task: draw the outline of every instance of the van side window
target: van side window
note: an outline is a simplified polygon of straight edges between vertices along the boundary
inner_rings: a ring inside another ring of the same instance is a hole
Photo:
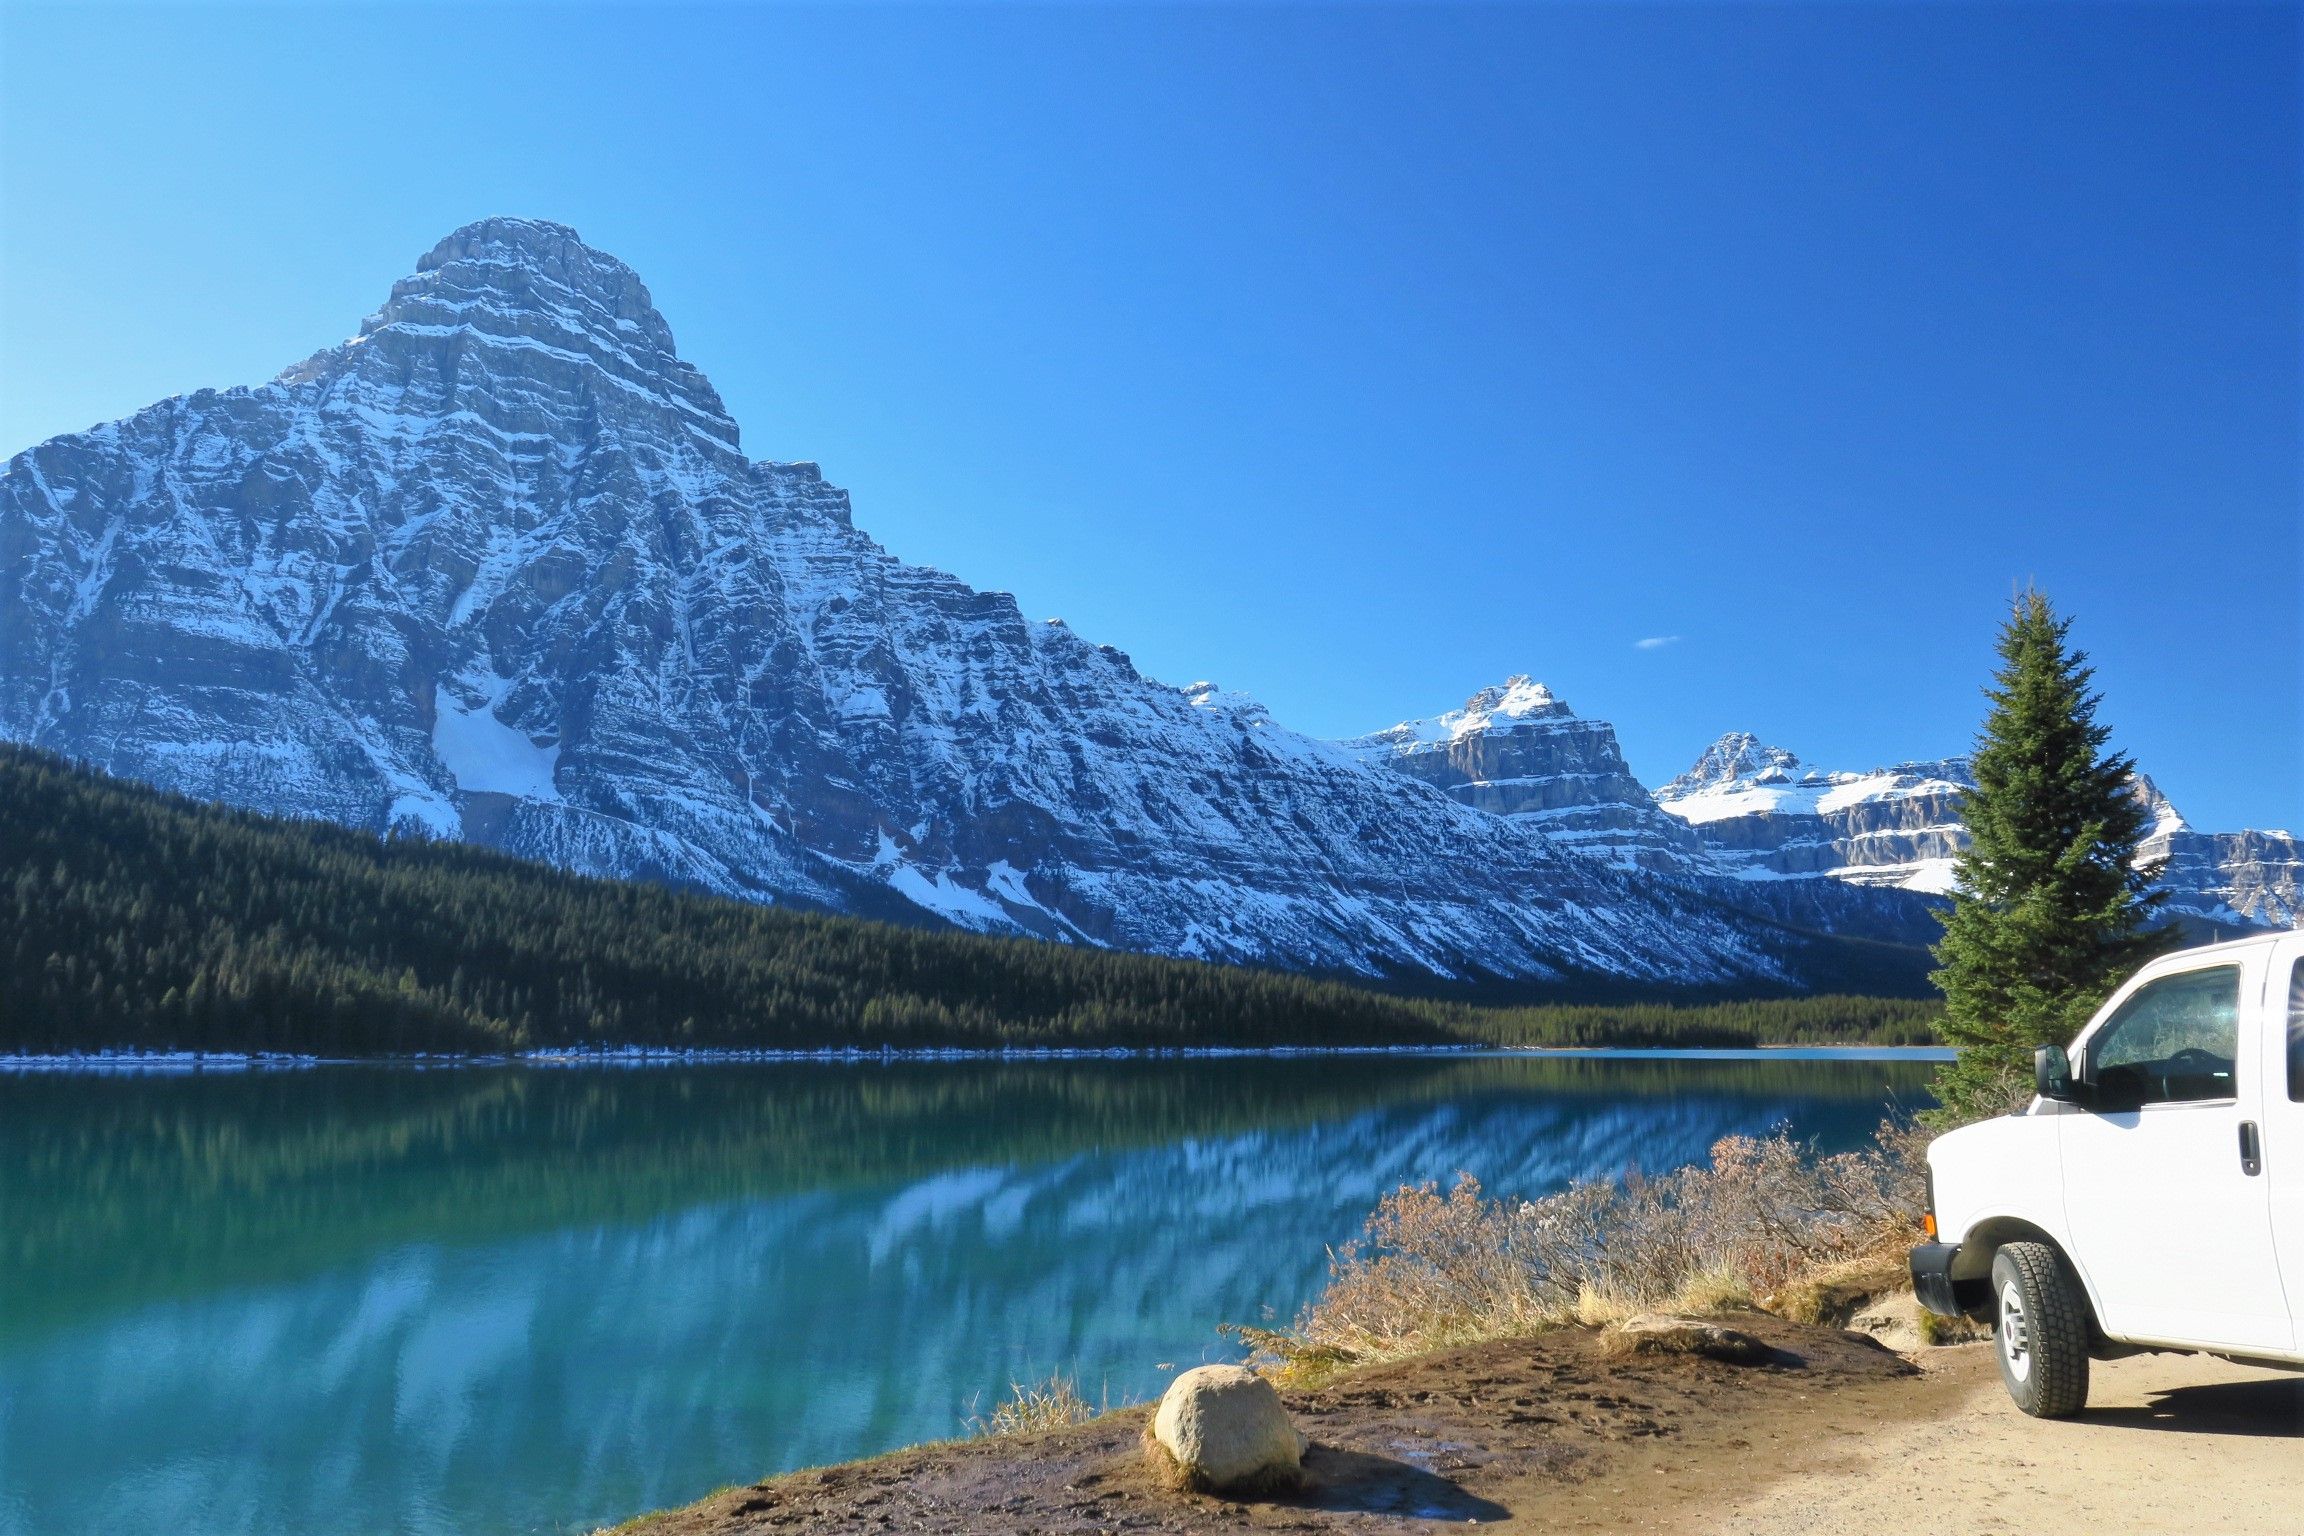
[[[2289,1095],[2292,1102],[2304,1102],[2304,959],[2299,959],[2292,969],[2287,1014]]]
[[[2236,1090],[2239,966],[2225,966],[2182,973],[2152,982],[2134,994],[2088,1042],[2088,1075],[2108,1107],[2139,1107],[2146,1104],[2231,1098]]]

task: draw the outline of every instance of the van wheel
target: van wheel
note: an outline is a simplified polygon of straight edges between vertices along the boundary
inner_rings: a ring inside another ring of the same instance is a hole
[[[1999,1315],[1995,1339],[2002,1379],[2016,1405],[2028,1415],[2045,1418],[2067,1417],[2085,1407],[2089,1378],[2087,1307],[2077,1279],[2056,1249],[2040,1242],[2011,1242],[1998,1249],[1990,1272]]]

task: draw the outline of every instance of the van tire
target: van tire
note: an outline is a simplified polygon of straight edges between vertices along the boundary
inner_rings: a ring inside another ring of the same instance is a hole
[[[2089,1382],[2089,1312],[2076,1276],[2059,1251],[2047,1244],[2025,1241],[2004,1244],[1994,1257],[1991,1273],[1996,1322],[1994,1344],[2004,1384],[2017,1406],[2028,1415],[2043,1418],[2069,1417],[2085,1407]]]

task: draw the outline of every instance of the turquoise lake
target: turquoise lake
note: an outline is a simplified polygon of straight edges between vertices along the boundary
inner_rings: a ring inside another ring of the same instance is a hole
[[[166,1530],[171,1536],[574,1533],[768,1473],[957,1433],[1014,1381],[1072,1371],[1091,1400],[1146,1397],[1182,1366],[1238,1354],[1216,1324],[1286,1319],[1319,1289],[1328,1258],[1391,1187],[1471,1171],[1494,1193],[1541,1194],[1583,1177],[1697,1161],[1719,1136],[1785,1124],[1829,1150],[1860,1143],[1892,1103],[1925,1104],[1926,1062],[1768,1056],[1764,1061],[1507,1055],[586,1067],[361,1068],[142,1076],[0,1075],[0,1536]]]

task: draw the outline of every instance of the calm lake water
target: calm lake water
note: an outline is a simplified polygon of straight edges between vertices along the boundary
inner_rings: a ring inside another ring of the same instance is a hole
[[[1471,1171],[1495,1193],[1542,1194],[1581,1176],[1693,1162],[1722,1134],[1789,1124],[1831,1150],[1862,1141],[1891,1100],[1923,1104],[1927,1066],[1914,1062],[1451,1057],[403,1070],[342,1067],[278,1073],[154,1077],[0,1076],[0,1534],[90,1534],[575,1532],[763,1474],[955,1433],[1015,1380],[1072,1370],[1090,1396],[1145,1397],[1181,1366],[1237,1354],[1214,1325],[1292,1315],[1382,1192]]]

